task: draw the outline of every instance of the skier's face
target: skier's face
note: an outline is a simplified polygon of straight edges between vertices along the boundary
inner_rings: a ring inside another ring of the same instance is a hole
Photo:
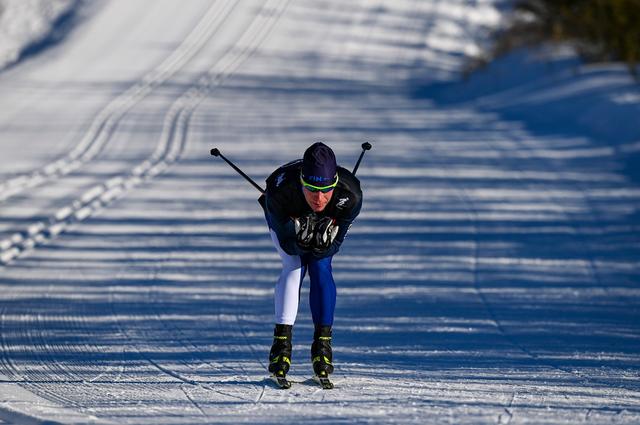
[[[326,206],[330,201],[332,197],[334,190],[324,193],[320,191],[313,192],[307,189],[308,188],[303,188],[303,192],[307,203],[314,212],[320,212],[324,210]]]

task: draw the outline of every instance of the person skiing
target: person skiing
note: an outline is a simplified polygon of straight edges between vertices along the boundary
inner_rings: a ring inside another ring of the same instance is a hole
[[[316,377],[325,388],[333,387],[327,377],[333,372],[331,339],[336,299],[336,287],[332,273],[332,258],[339,250],[352,223],[360,212],[362,204],[362,193],[359,181],[352,172],[337,165],[334,153],[327,145],[317,142],[305,150],[303,158],[281,166],[266,179],[267,188],[261,201],[272,240],[282,260],[282,271],[275,287],[275,317],[274,340],[269,355],[269,370],[283,387],[291,386],[285,377],[290,368],[292,349],[292,331],[298,311],[300,288],[306,273],[310,275],[310,292],[309,301],[315,329],[311,352],[312,365]]]

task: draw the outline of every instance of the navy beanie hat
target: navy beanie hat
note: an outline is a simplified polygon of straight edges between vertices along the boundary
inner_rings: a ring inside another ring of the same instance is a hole
[[[306,183],[317,186],[329,186],[336,182],[337,174],[337,167],[336,160],[333,150],[321,142],[317,142],[310,146],[305,152],[303,157],[302,174],[302,178]]]

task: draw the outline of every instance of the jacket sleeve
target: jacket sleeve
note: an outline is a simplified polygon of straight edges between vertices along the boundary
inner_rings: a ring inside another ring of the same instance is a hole
[[[325,258],[336,254],[343,242],[351,225],[360,212],[362,205],[362,197],[360,196],[357,202],[346,217],[337,220],[338,232],[332,244],[326,251],[320,252],[312,252],[312,255],[316,258]]]
[[[265,215],[270,228],[276,233],[282,249],[289,255],[303,255],[307,253],[298,246],[293,219],[289,216],[287,214],[282,206],[274,196],[270,196],[267,194],[265,201]]]

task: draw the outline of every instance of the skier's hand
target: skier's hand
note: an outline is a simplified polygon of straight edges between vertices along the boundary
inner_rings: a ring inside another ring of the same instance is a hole
[[[315,229],[317,218],[313,213],[299,218],[295,218],[294,221],[296,236],[298,246],[304,250],[311,250],[314,241],[315,233]]]
[[[316,222],[313,243],[313,250],[315,254],[320,254],[328,250],[333,242],[338,232],[338,227],[335,223],[335,219],[328,217],[322,217]]]

